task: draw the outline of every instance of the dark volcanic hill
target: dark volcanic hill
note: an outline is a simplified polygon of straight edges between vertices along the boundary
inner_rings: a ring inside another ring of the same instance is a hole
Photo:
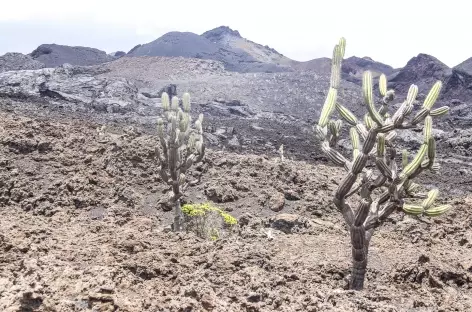
[[[429,90],[436,81],[440,80],[446,83],[448,79],[452,74],[452,70],[446,65],[433,56],[421,53],[409,60],[405,67],[390,76],[388,80],[389,82],[389,87],[393,88],[403,94],[406,94],[411,84],[417,84],[420,93],[427,94]]]
[[[451,99],[467,102],[472,98],[472,58],[469,59],[454,67],[450,76],[447,81],[444,92],[444,97]],[[455,104],[459,103],[458,101],[454,101]]]
[[[454,67],[453,69],[458,70],[463,72],[467,72],[472,73],[472,57],[471,57],[459,64]]]
[[[342,65],[342,69],[343,73],[353,77],[361,79],[362,77],[362,73],[367,70],[371,70],[373,77],[381,76],[380,74],[390,75],[394,70],[391,66],[375,61],[369,57],[365,57],[361,58],[353,56],[344,60]]]
[[[367,70],[372,71],[373,77],[377,77],[382,73],[389,75],[395,71],[391,66],[373,60],[369,57],[358,58],[354,56],[343,60],[342,71],[343,78],[349,81],[359,84],[362,78],[362,73]],[[313,71],[319,73],[319,74],[330,75],[331,69],[331,58],[323,57],[304,62],[297,62],[293,61],[292,67],[298,70],[307,71]]]
[[[137,46],[128,52],[127,56],[155,56],[176,57],[197,58],[221,61],[227,70],[239,72],[278,72],[291,70],[289,67],[280,66],[268,57],[264,62],[262,57],[255,57],[261,49],[249,49],[253,53],[249,53],[243,48],[237,46],[234,41],[241,42],[245,42],[242,37],[237,38],[237,32],[231,34],[232,30],[223,28],[210,31],[201,36],[190,32],[170,32],[149,43]],[[228,38],[231,40],[222,39],[223,37]],[[224,34],[228,31],[228,35]],[[256,47],[256,43],[252,46]]]
[[[311,60],[303,62],[293,62],[292,67],[298,70],[307,71],[313,71],[321,74],[330,75],[331,67],[331,59],[326,57],[321,57],[323,58],[318,58]]]
[[[279,65],[291,65],[294,61],[266,45],[262,45],[249,40],[242,37],[237,30],[233,30],[227,26],[221,26],[206,32],[201,35],[212,42],[217,43],[225,47],[232,49],[242,50],[260,62]]]
[[[48,67],[56,67],[66,63],[73,65],[86,66],[95,65],[115,60],[116,58],[105,53],[107,52],[93,48],[77,46],[71,46],[52,44],[42,44],[30,54],[32,58],[43,63]]]

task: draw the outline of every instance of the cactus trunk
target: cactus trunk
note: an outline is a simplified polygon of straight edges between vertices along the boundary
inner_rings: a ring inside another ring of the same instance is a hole
[[[349,288],[353,290],[362,290],[364,285],[365,276],[366,272],[368,255],[368,248],[369,242],[366,238],[366,232],[364,227],[356,227],[352,226],[351,229],[352,258],[352,266],[351,277],[349,285]]]
[[[177,199],[175,203],[174,220],[173,227],[173,231],[178,232],[182,231],[183,229],[183,215],[181,207],[180,199]]]
[[[367,255],[365,255],[365,260],[361,261],[360,262],[353,259],[353,264],[350,283],[350,287],[348,287],[352,290],[362,290],[364,285],[365,276],[367,264]]]

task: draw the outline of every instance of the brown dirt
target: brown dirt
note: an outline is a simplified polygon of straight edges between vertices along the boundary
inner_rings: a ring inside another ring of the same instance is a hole
[[[289,160],[281,165],[278,159],[264,156],[234,154],[223,151],[209,151],[205,162],[191,171],[194,177],[201,177],[201,182],[189,190],[185,200],[191,202],[213,201],[240,219],[241,226],[236,234],[215,242],[206,241],[191,234],[177,234],[166,231],[172,215],[157,204],[165,191],[158,175],[154,151],[156,138],[137,129],[110,130],[103,138],[95,130],[100,125],[88,120],[68,118],[47,121],[11,112],[0,112],[0,287],[0,311],[468,311],[472,310],[472,221],[470,187],[455,174],[464,164],[444,163],[441,179],[427,176],[422,180],[446,190],[444,200],[454,204],[454,210],[439,219],[413,218],[398,213],[375,233],[371,244],[366,289],[360,292],[344,290],[350,267],[349,237],[339,215],[329,203],[331,194],[344,173],[325,164]],[[297,225],[286,233],[273,228],[279,219],[294,220]],[[271,211],[272,196],[283,193],[286,200],[281,211]]]

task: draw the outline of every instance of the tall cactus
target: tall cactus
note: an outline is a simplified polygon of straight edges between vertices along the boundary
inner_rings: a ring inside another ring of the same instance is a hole
[[[157,122],[157,127],[160,145],[155,149],[160,162],[160,177],[171,187],[169,200],[174,204],[174,216],[173,231],[181,231],[183,228],[183,217],[180,200],[188,184],[186,181],[186,172],[193,164],[201,161],[205,152],[203,141],[202,130],[203,115],[201,113],[194,124],[194,129],[191,128],[192,117],[190,115],[190,96],[187,92],[182,96],[183,111],[179,106],[179,98],[175,95],[170,102],[168,94],[164,92],[161,97],[163,111],[163,117],[159,118]]]
[[[449,108],[445,106],[435,109],[431,109],[438,98],[442,85],[441,80],[435,83],[418,112],[412,116],[419,88],[415,85],[411,86],[405,100],[393,115],[388,114],[389,103],[395,99],[395,92],[387,89],[387,78],[383,73],[379,79],[379,91],[382,97],[377,108],[374,101],[372,75],[370,71],[363,72],[362,91],[367,113],[361,121],[349,109],[339,103],[337,95],[340,84],[341,65],[346,45],[346,40],[342,37],[333,52],[330,86],[318,123],[314,128],[316,136],[321,142],[322,150],[333,163],[344,168],[348,172],[334,194],[333,201],[348,225],[351,237],[353,266],[349,288],[356,290],[363,289],[367,265],[368,247],[374,231],[389,215],[396,211],[401,211],[413,215],[438,216],[450,209],[449,205],[433,206],[434,202],[438,195],[438,190],[434,189],[426,194],[419,193],[417,184],[411,181],[426,169],[436,174],[440,168],[437,161],[435,140],[432,134],[432,119],[447,113]],[[410,162],[408,152],[403,150],[401,170],[396,164],[397,152],[394,143],[398,130],[416,128],[423,122],[423,142],[414,158]],[[353,149],[352,160],[349,160],[337,151],[333,149],[341,132],[341,120],[330,119],[335,111],[350,127],[350,136]],[[353,209],[347,201],[353,194],[359,194],[360,198],[357,204],[357,209]],[[366,166],[369,162],[373,164],[373,170]],[[418,198],[425,199],[419,203],[413,203]],[[362,138],[363,144],[359,144]]]

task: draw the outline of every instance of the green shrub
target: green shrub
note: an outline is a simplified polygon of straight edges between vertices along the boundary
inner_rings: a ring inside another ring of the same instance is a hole
[[[223,233],[231,232],[237,224],[237,220],[232,216],[218,207],[214,207],[209,203],[205,203],[201,204],[186,204],[182,206],[182,211],[184,215],[184,221],[187,231],[191,231],[200,237],[205,238],[209,238],[213,240],[216,240],[222,237]]]

